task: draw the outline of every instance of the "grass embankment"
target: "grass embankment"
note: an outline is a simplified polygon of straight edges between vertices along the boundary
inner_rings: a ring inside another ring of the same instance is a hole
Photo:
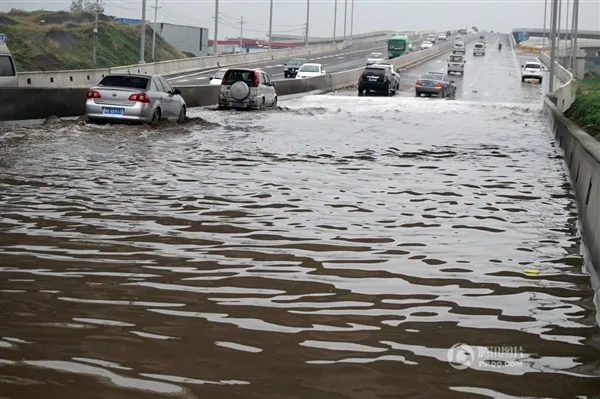
[[[8,35],[8,46],[15,59],[18,72],[81,69],[94,69],[93,59],[94,21],[95,17],[93,13],[85,12],[57,12],[39,11],[29,12],[18,10],[12,10],[7,13],[0,13],[0,32]],[[101,14],[99,17],[97,43],[97,68],[107,68],[139,63],[140,53],[140,26],[117,22],[114,18]],[[189,56],[164,41],[160,36],[156,35],[155,60],[151,60],[152,30],[148,25],[146,32],[146,62],[184,58]]]
[[[581,127],[585,127],[589,125],[594,125],[600,130],[600,78],[596,76],[590,76],[592,77],[587,77],[580,81],[576,98],[573,104],[566,113],[567,116]],[[600,133],[594,137],[600,142]]]

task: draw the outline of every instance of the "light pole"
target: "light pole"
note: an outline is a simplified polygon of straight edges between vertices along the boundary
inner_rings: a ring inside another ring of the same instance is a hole
[[[155,61],[155,43],[156,39],[157,21],[157,10],[162,7],[158,7],[158,0],[155,0],[155,6],[153,6],[154,10],[154,24],[153,31],[152,50],[152,60]]]
[[[141,31],[141,35],[140,56],[140,64],[141,64],[145,63],[145,46],[146,14],[146,0],[142,0],[142,12]]]
[[[333,29],[333,42],[335,45],[336,41],[336,31],[337,13],[337,0],[335,0],[334,10]]]
[[[213,49],[213,53],[215,56],[218,55],[218,32],[219,12],[219,0],[215,0],[215,21],[214,34]]]
[[[558,4],[559,0],[552,0],[552,7],[551,30],[550,35],[551,45],[550,60],[549,83],[549,91],[551,94],[554,90],[555,69],[556,51],[556,40],[557,26],[558,8]]]
[[[309,40],[309,26],[310,8],[310,0],[307,0],[307,4],[306,21],[306,27],[305,25],[306,30],[305,35],[306,33],[305,40],[305,45],[308,46]]]
[[[351,5],[351,17],[350,32],[351,40],[353,37],[353,31],[354,13],[354,0],[352,0]]]
[[[272,31],[273,13],[273,0],[270,0],[270,8],[269,27],[269,48],[271,51],[272,47]]]
[[[99,9],[100,7],[99,0],[96,0],[95,13],[94,35],[93,50],[93,63],[94,67],[97,67],[97,45],[98,25],[98,15],[100,11]]]
[[[544,13],[544,22],[543,33],[542,50],[545,49],[546,33],[547,14],[547,10],[548,0],[545,0]]]
[[[573,11],[572,32],[573,30],[572,39],[572,55],[571,59],[572,63],[572,71],[574,76],[577,76],[576,71],[577,73],[577,45],[578,27],[579,5],[579,0],[574,0],[573,7]]]
[[[344,43],[346,40],[346,32],[347,14],[347,0],[345,0],[344,13]]]
[[[240,49],[240,53],[242,52],[243,44],[243,27],[244,23],[243,16],[241,16],[240,25],[240,36],[239,41]]]

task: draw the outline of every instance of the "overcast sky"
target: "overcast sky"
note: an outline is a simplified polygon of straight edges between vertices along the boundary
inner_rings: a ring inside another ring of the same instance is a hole
[[[435,1],[419,0],[354,0],[354,32],[359,33],[380,30],[438,30],[455,29],[461,26],[477,26],[482,29],[508,32],[517,27],[532,28],[543,28],[544,0],[439,0]],[[219,39],[229,36],[239,36],[240,17],[244,16],[244,37],[265,37],[268,30],[270,0],[219,0],[219,7],[222,23],[219,28]],[[215,0],[158,0],[158,21],[184,25],[207,27],[212,38],[214,31]],[[306,21],[307,0],[274,0],[273,32],[295,35],[301,35]],[[334,0],[310,0],[309,36],[322,36],[331,37],[333,33]],[[31,10],[67,10],[72,0],[0,0],[0,11],[8,11],[12,8]],[[105,14],[121,17],[141,18],[142,0],[105,0]],[[580,30],[600,30],[600,0],[580,0]],[[338,0],[337,36],[343,35],[345,0]],[[147,0],[147,20],[154,21],[154,0]],[[567,4],[572,8],[573,1],[562,0],[563,28],[565,24]],[[347,31],[349,36],[352,0],[348,0]]]

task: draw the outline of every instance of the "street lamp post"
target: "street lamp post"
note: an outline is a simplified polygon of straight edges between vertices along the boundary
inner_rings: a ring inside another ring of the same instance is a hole
[[[213,49],[213,53],[215,56],[218,55],[218,33],[219,13],[219,0],[215,0],[215,21],[214,34]]]
[[[273,13],[273,0],[270,0],[270,8],[269,27],[269,49],[272,49],[272,31]]]
[[[140,64],[145,63],[145,42],[146,20],[146,0],[142,0],[142,8],[141,35],[140,56]]]
[[[354,13],[354,0],[352,0],[351,5],[351,19],[350,28],[350,32],[351,40],[353,37],[353,31]]]
[[[346,40],[346,32],[347,14],[347,0],[345,0],[344,13],[344,43]]]
[[[547,10],[548,0],[545,0],[544,13],[544,18],[543,35],[542,46],[542,50],[545,48],[546,34],[547,13]]]
[[[555,69],[556,51],[556,36],[557,30],[558,8],[558,4],[559,0],[552,0],[552,7],[551,30],[550,35],[551,45],[550,60],[549,83],[549,91],[551,94],[554,90]]]
[[[335,45],[336,41],[336,31],[337,13],[337,0],[335,0],[334,9],[333,29],[333,42]]]
[[[572,71],[574,76],[577,76],[576,71],[577,73],[577,47],[578,27],[579,5],[579,0],[574,0],[572,18],[573,18],[572,25],[572,54],[571,58],[572,66]]]
[[[310,0],[307,0],[307,4],[306,21],[306,30],[305,35],[306,33],[305,40],[305,45],[308,46],[309,40],[309,26],[310,8]]]

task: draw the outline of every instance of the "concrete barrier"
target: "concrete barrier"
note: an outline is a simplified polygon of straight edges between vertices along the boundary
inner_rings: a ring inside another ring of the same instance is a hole
[[[559,87],[555,89],[554,93],[552,93],[555,98],[557,107],[563,112],[565,112],[572,105],[575,100],[578,85],[576,80],[570,72],[559,63],[555,61],[555,71],[556,79],[562,83]],[[540,52],[539,59],[547,68],[550,68],[550,56],[544,52]]]
[[[510,37],[511,49],[514,51],[517,47],[516,39],[515,38],[514,34],[510,33],[509,36]]]
[[[4,88],[0,97],[0,121],[34,119],[43,119],[53,115],[60,117],[82,116],[85,112],[85,96],[88,88],[22,88]],[[316,90],[323,91],[330,91],[356,84],[364,68],[355,69],[306,79],[292,79],[277,81],[276,89],[279,96],[311,92]],[[188,107],[207,106],[217,104],[220,86],[211,85],[179,87]],[[416,51],[388,61],[396,68],[406,68],[425,61],[450,50],[453,45],[451,41],[426,50]],[[470,38],[467,42],[474,39]]]
[[[564,153],[563,158],[569,173],[577,202],[581,230],[587,252],[586,266],[592,275],[593,282],[595,281],[597,320],[600,324],[600,290],[598,286],[600,271],[600,143],[590,135],[583,131],[572,121],[565,117],[561,109],[555,105],[551,98],[547,97],[544,100],[543,112],[558,145]]]

